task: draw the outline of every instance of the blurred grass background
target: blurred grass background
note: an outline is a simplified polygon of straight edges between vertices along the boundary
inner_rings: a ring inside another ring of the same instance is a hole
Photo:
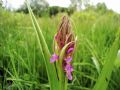
[[[49,88],[47,76],[45,66],[42,55],[41,55],[34,31],[32,25],[32,23],[28,14],[12,12],[12,13],[8,11],[1,9],[0,10],[0,73],[2,69],[3,66],[5,75],[4,81],[0,80],[1,86],[0,86],[2,89],[2,84],[4,85],[4,89],[9,90],[49,90]],[[116,33],[120,31],[120,15],[114,12],[110,11],[104,12],[106,13],[100,12],[98,12],[94,10],[90,9],[91,10],[86,10],[79,12],[75,12],[70,16],[69,17],[71,21],[72,26],[72,30],[74,31],[78,38],[76,53],[74,58],[73,63],[75,69],[73,74],[74,76],[74,80],[69,82],[68,86],[68,90],[91,90],[95,84],[96,81],[102,68],[105,63],[105,58],[108,54],[113,43],[116,37]],[[46,16],[41,17],[37,17],[38,22],[42,30],[46,40],[51,53],[53,53],[52,49],[53,39],[54,36],[57,31],[58,26],[62,16],[67,14],[65,13],[60,13],[55,16],[50,17]],[[114,64],[114,68],[107,90],[119,90],[120,88],[120,58],[117,58],[115,63],[112,64]],[[119,50],[120,48],[120,43],[119,45]]]

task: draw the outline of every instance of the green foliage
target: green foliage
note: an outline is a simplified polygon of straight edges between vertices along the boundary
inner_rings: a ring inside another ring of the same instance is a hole
[[[1,10],[3,2],[4,1],[0,0],[0,10]]]
[[[32,9],[32,11],[33,11],[35,15],[40,16],[44,16],[45,14],[43,13],[46,13],[47,15],[49,4],[44,0],[30,0],[30,5]],[[28,11],[26,3],[24,1],[24,4],[15,12],[21,12],[28,13]]]
[[[120,40],[116,34],[120,29],[120,15],[112,12],[107,12],[103,14],[101,14],[96,11],[91,9],[92,10],[87,11],[75,12],[70,16],[72,24],[72,28],[74,32],[75,32],[78,38],[76,52],[75,56],[73,60],[74,70],[73,76],[74,80],[72,81],[68,81],[68,90],[91,90],[97,82],[106,82],[106,80],[105,81],[100,81],[104,79],[98,79],[105,76],[101,74],[104,73],[110,78],[106,79],[110,81],[104,85],[98,84],[102,86],[100,88],[108,88],[105,90],[118,90],[120,89],[119,84],[120,78],[120,72],[119,65],[120,67],[119,59],[114,60],[119,47],[120,50],[120,44],[115,43],[117,38]],[[22,13],[13,13],[6,11],[2,10],[1,12],[0,10],[0,67],[4,66],[5,74],[5,78],[4,89],[19,90],[49,90],[48,78],[43,56],[39,50],[39,47],[36,35],[35,30],[33,30],[32,24],[29,16]],[[49,49],[51,53],[53,53],[52,48],[53,38],[59,24],[60,19],[63,14],[58,14],[55,16],[50,18],[48,17],[37,18],[37,20],[40,26],[44,36]],[[7,82],[7,80],[12,80],[13,82],[10,86]],[[94,57],[98,64],[95,64],[93,59],[91,58]],[[106,66],[107,68],[106,64],[110,64],[108,68],[104,69]],[[98,73],[99,68],[100,69],[100,73]],[[3,60],[4,62],[6,64],[3,64]],[[1,81],[0,83],[0,88],[1,86]],[[54,70],[50,70],[51,72]],[[109,76],[111,73],[111,77]],[[114,63],[115,60],[115,64]]]
[[[54,16],[60,13],[66,13],[70,16],[72,13],[73,15],[74,9],[72,8],[66,8],[57,6],[56,6],[49,7],[49,11],[48,9],[49,13],[49,16]]]
[[[103,13],[105,13],[107,11],[107,7],[106,7],[105,3],[98,3],[96,7],[96,11]]]
[[[87,8],[90,6],[90,0],[70,0],[71,2],[70,6],[69,7],[74,9],[75,10],[82,10],[82,6],[86,6],[84,7]]]
[[[2,5],[2,0],[0,0],[0,8]]]
[[[101,72],[100,76],[99,76],[97,81],[93,89],[94,90],[99,90],[97,89],[101,88],[101,90],[106,90],[108,86],[108,84],[110,80],[111,75],[113,70],[114,64],[116,59],[119,46],[119,39],[120,39],[119,35],[120,37],[119,33],[116,37],[115,41],[114,41],[112,46],[111,47],[109,52],[105,58],[106,61]]]
[[[108,12],[113,12],[113,11],[108,9],[105,3],[99,3],[96,5],[92,5],[88,4],[85,9],[87,11],[95,11],[95,12],[100,14],[104,14]]]
[[[50,90],[54,90],[58,89],[59,90],[59,86],[58,82],[57,73],[55,67],[55,65],[50,63],[50,60],[49,62],[51,55],[50,53],[47,45],[44,37],[42,33],[42,31],[39,26],[37,21],[33,13],[29,4],[28,3],[27,1],[27,5],[29,12],[32,22],[34,28],[37,35],[38,42],[41,50],[42,56],[43,54],[45,64],[47,71],[47,73],[49,81],[50,86]],[[52,73],[51,71],[52,69]]]

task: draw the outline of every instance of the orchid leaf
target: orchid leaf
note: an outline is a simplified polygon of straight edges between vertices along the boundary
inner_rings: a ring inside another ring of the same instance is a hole
[[[39,45],[44,58],[44,60],[47,72],[49,82],[50,86],[50,90],[58,90],[59,86],[58,84],[58,80],[56,70],[54,64],[51,64],[50,61],[50,57],[51,55],[45,40],[44,36],[43,36],[41,28],[40,28],[38,23],[32,11],[28,1],[27,0],[27,5],[29,12],[32,22],[34,29],[36,33]]]

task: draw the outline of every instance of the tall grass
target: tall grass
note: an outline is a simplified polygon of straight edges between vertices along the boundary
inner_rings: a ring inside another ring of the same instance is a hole
[[[119,68],[120,64],[118,59],[116,59],[117,52],[120,47],[119,40],[119,36],[120,35],[116,36],[117,32],[119,32],[120,19],[120,15],[117,14],[112,12],[108,12],[102,15],[93,11],[84,11],[82,12],[76,12],[71,16],[72,28],[78,37],[78,41],[77,48],[73,63],[75,69],[73,73],[74,77],[73,81],[69,81],[68,84],[68,90],[89,90],[93,89],[93,87],[98,90],[99,90],[99,85],[100,85],[105,82],[105,84],[101,86],[102,90],[106,90],[104,89],[107,88],[107,90],[118,90],[120,89],[119,84],[120,70]],[[2,82],[4,85],[3,89],[20,90],[49,90],[49,86],[48,82],[47,73],[44,61],[44,58],[39,50],[39,47],[35,32],[32,26],[32,22],[30,21],[30,17],[21,13],[13,13],[6,11],[2,10],[1,12],[0,10],[0,67],[4,67],[5,73],[5,77],[4,82]],[[37,18],[37,20],[40,26],[44,36],[49,49],[52,54],[52,40],[55,33],[57,29],[60,19],[63,14],[58,15],[51,18],[47,17]],[[11,84],[7,82],[8,80],[12,80],[12,84]],[[110,77],[106,79],[106,75]],[[2,88],[1,84],[0,87]]]

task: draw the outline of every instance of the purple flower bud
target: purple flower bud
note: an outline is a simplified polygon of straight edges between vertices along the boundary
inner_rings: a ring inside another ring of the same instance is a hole
[[[60,57],[55,54],[54,53],[50,59],[51,64],[52,63],[58,60],[59,58]]]
[[[60,50],[64,47],[66,43],[70,43],[68,42],[74,41],[74,37],[72,36],[74,36],[71,32],[71,25],[69,20],[68,17],[64,16],[62,19],[62,22],[61,22],[59,27],[58,30],[57,34],[55,35],[55,39],[58,45]],[[73,37],[73,40],[72,39]]]

